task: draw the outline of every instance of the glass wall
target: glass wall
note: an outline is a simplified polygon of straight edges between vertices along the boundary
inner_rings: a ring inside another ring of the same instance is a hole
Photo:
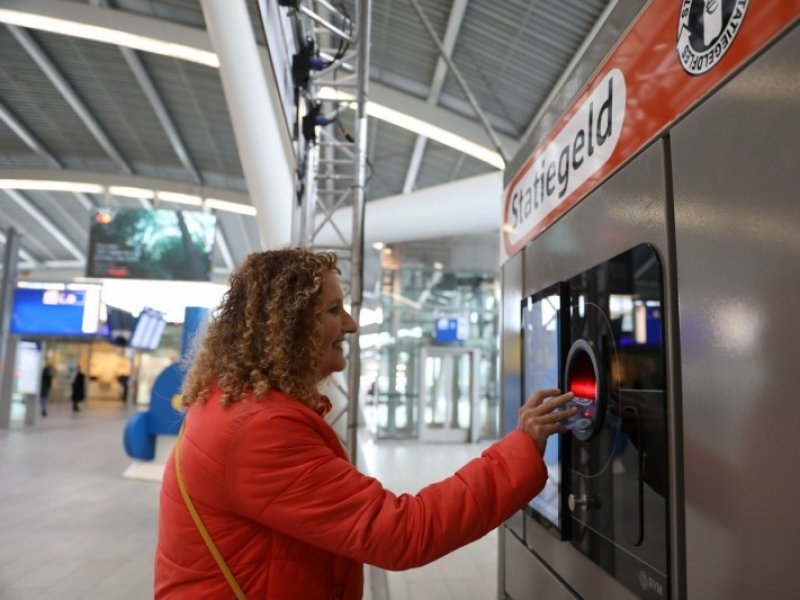
[[[421,385],[420,356],[426,348],[461,348],[478,350],[476,409],[465,413],[478,421],[470,424],[474,440],[495,438],[498,434],[498,346],[497,275],[493,271],[489,273],[419,267],[389,267],[383,266],[377,310],[382,316],[379,323],[361,326],[362,372],[366,380],[364,415],[367,426],[378,438],[405,439],[418,437],[421,396],[436,386]]]

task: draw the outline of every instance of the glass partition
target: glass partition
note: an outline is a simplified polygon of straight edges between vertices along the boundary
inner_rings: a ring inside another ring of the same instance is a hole
[[[377,438],[402,439],[419,437],[420,428],[420,395],[422,370],[428,372],[429,388],[435,391],[441,405],[459,406],[457,413],[460,428],[473,431],[473,440],[497,438],[498,434],[498,320],[496,294],[496,273],[439,270],[431,268],[383,268],[378,305],[383,318],[380,324],[361,327],[362,373],[365,378],[365,415],[368,427]],[[426,370],[420,363],[421,348],[430,348],[474,350],[476,377],[476,402],[467,409],[457,398],[448,398],[455,386],[445,386],[441,379],[449,373],[451,377],[457,370],[461,379],[472,369],[430,364]],[[436,405],[430,405],[430,410],[435,412]]]

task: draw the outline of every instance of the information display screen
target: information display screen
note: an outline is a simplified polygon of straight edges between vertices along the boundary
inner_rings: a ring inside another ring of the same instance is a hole
[[[42,284],[23,282],[15,289],[11,320],[11,332],[16,335],[39,336],[93,336],[97,334],[99,322],[101,286],[85,284]]]
[[[93,213],[90,228],[87,277],[206,281],[210,280],[212,254],[215,236],[216,218],[212,213],[195,211],[96,208]]]
[[[461,342],[466,340],[468,336],[468,326],[467,319],[462,317],[438,317],[435,322],[435,340],[440,343],[446,343]]]
[[[557,287],[553,287],[536,294],[523,301],[522,306],[523,366],[523,403],[536,390],[552,388],[559,388],[559,368],[561,359],[560,295]],[[548,479],[544,489],[529,504],[531,514],[546,525],[550,525],[562,536],[562,503],[561,492],[562,480],[560,454],[560,442],[558,434],[548,437],[544,459],[548,472]]]
[[[163,313],[150,308],[144,308],[138,318],[132,335],[129,344],[131,348],[143,350],[154,350],[158,348],[166,324]]]

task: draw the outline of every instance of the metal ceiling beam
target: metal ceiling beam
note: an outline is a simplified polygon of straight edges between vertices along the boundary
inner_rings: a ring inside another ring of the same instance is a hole
[[[435,31],[423,11],[418,0],[408,0],[414,10],[418,16],[429,36],[439,51],[441,57],[446,61],[449,68],[479,119],[492,142],[494,147],[506,163],[510,160],[511,156],[504,147],[500,139],[477,101],[459,70],[445,50]]]
[[[547,97],[541,102],[539,110],[534,115],[525,131],[519,139],[522,144],[528,140],[539,121],[551,105],[555,97],[565,84],[572,74],[574,69],[596,37],[618,3],[618,0],[609,0],[607,4],[584,39],[580,47],[576,50],[567,66],[563,70],[560,77],[552,87]]]
[[[432,105],[424,100],[375,81],[370,81],[370,100],[393,109],[413,116],[419,119],[456,134],[472,142],[494,150],[493,145],[483,127],[473,119],[461,115],[448,109]],[[515,138],[498,133],[497,135],[505,147],[514,152],[518,144]]]
[[[215,240],[228,272],[232,271],[234,269],[235,265],[227,240],[222,228],[221,224],[218,219],[215,231]]]
[[[30,253],[23,249],[20,244],[20,246],[18,250],[20,258],[24,261],[24,265],[18,265],[21,267],[29,268],[38,266],[39,264],[38,260],[33,257]],[[6,245],[7,241],[7,237],[5,233],[0,229],[0,244]]]
[[[77,259],[85,261],[85,256],[81,250],[71,241],[51,219],[28,199],[19,192],[15,190],[5,189],[4,191],[7,196],[26,212],[43,228],[52,236]]]
[[[13,113],[0,101],[0,117],[13,132],[35,153],[55,168],[59,169],[63,169],[63,165]],[[89,199],[87,195],[76,191],[74,195],[85,209],[89,210],[94,207],[94,203]]]
[[[443,50],[447,56],[451,56],[460,32],[461,27],[469,0],[453,0],[444,37],[442,42]],[[403,188],[403,193],[408,193],[415,188],[418,175],[428,138],[418,135],[415,141],[415,145],[409,163]],[[447,64],[443,57],[438,58],[431,84],[431,88],[426,101],[433,105],[437,105],[447,73]]]
[[[25,29],[12,25],[5,25],[28,54],[37,64],[46,76],[81,120],[96,140],[122,171],[129,174],[134,173],[128,163],[118,150],[89,109],[38,44]]]
[[[120,47],[120,51],[140,86],[166,135],[169,142],[184,168],[190,173],[195,182],[202,185],[203,181],[191,158],[184,142],[165,106],[163,101],[143,63],[134,50],[124,47]]]
[[[0,119],[36,154],[47,162],[53,167],[60,169],[62,166],[60,162],[36,137],[8,108],[1,100],[0,103]]]

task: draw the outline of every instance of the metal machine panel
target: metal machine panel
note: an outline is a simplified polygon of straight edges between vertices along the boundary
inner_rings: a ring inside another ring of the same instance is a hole
[[[519,541],[506,533],[503,537],[504,555],[508,570],[517,576],[510,578],[505,591],[513,600],[573,600],[579,597],[575,594],[547,569],[544,564]]]
[[[565,281],[578,274],[643,243],[650,244],[656,250],[665,274],[669,273],[671,265],[667,231],[667,213],[664,142],[656,142],[643,152],[559,221],[526,247],[522,297],[526,297],[559,281]],[[597,597],[598,589],[615,598],[633,597],[631,592],[611,577],[569,543],[561,542],[545,532],[541,525],[526,517],[526,543],[580,595],[588,598]],[[664,312],[666,321],[675,321],[670,277],[665,276]],[[514,585],[513,579],[519,576],[506,568],[506,589]],[[676,404],[674,390],[669,390],[667,406],[672,407]],[[668,341],[667,368],[672,365]]]
[[[795,462],[800,405],[797,399],[797,351],[800,329],[797,309],[800,296],[800,204],[797,191],[800,148],[800,28],[796,27],[672,130],[677,260],[680,296],[684,430],[687,589],[691,598],[800,597],[800,578],[796,574],[800,528],[796,502],[800,492],[800,469]]]
[[[656,141],[617,174],[590,195],[571,211],[525,248],[525,269],[522,293],[524,297],[561,280],[565,280],[641,243],[650,243],[658,249],[663,261],[667,259],[664,159],[663,143]]]
[[[558,542],[546,529],[526,515],[526,544],[536,552],[554,572],[566,581],[579,596],[590,600],[600,599],[629,600],[638,597],[608,575],[597,565],[574,548],[568,541]],[[521,576],[517,573],[511,571],[506,565],[506,589],[517,584],[513,581]],[[537,598],[548,598],[547,594],[540,594]],[[511,595],[513,600],[517,600],[517,596]],[[534,587],[532,591],[536,593],[538,589]]]
[[[519,399],[522,393],[522,382],[521,365],[522,345],[519,333],[521,319],[520,310],[523,264],[523,255],[519,254],[508,261],[502,266],[502,312],[501,321],[502,325],[501,384],[502,411],[501,418],[501,433],[505,434],[517,427],[519,404]],[[512,530],[520,539],[524,538],[522,511],[519,511],[506,522],[506,526]]]

